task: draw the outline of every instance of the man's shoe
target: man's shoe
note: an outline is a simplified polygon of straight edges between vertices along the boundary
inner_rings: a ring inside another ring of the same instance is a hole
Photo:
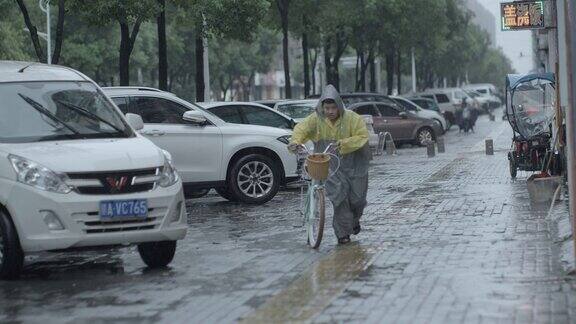
[[[339,238],[338,240],[338,244],[345,245],[343,244],[347,244],[351,242],[351,240],[349,236],[345,236],[347,237]]]
[[[361,227],[359,223],[358,225],[353,228],[353,233],[354,235],[358,235],[361,231]]]

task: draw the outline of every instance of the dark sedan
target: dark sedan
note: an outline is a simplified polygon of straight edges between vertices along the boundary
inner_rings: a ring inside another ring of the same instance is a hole
[[[414,143],[424,147],[427,143],[435,140],[439,134],[442,134],[442,126],[436,121],[429,119],[419,117],[398,107],[396,104],[392,105],[382,102],[374,101],[372,102],[361,102],[349,105],[347,108],[361,115],[369,115],[373,117],[374,124],[373,125],[376,133],[383,132],[389,132],[392,136],[395,142],[407,142]]]
[[[349,106],[356,103],[367,102],[380,102],[400,108],[395,101],[390,98],[389,96],[377,93],[361,92],[355,92],[353,93],[344,93],[340,94],[343,101],[346,106]],[[312,95],[307,98],[314,99],[320,98],[320,95]]]

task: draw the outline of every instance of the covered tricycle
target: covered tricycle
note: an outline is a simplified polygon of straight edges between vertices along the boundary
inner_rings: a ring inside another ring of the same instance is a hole
[[[513,74],[508,75],[506,79],[506,116],[513,130],[512,148],[508,155],[511,177],[516,179],[517,171],[540,171],[544,173],[557,173],[551,170],[557,163],[550,163],[554,159],[553,148],[553,130],[552,125],[555,115],[555,107],[556,95],[554,74],[550,73],[530,74],[525,75]]]

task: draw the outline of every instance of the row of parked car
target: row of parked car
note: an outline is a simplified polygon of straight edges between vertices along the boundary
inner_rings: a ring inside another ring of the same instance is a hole
[[[25,253],[138,243],[138,250],[144,262],[151,267],[165,266],[173,260],[177,241],[185,236],[187,229],[185,205],[185,196],[193,197],[202,195],[212,188],[228,200],[262,205],[273,198],[281,187],[298,178],[300,164],[287,149],[293,127],[315,109],[318,99],[268,103],[244,102],[191,103],[167,92],[145,87],[121,87],[101,88],[82,73],[68,68],[34,63],[0,61],[0,170],[0,277],[14,277],[21,271]],[[389,132],[396,141],[408,141],[423,145],[450,128],[433,99],[422,97],[408,99],[367,93],[343,94],[347,108],[365,116],[376,133]]]
[[[450,124],[455,124],[455,112],[462,107],[463,99],[468,105],[477,110],[480,114],[489,113],[494,109],[502,106],[502,100],[500,95],[495,86],[491,84],[469,84],[459,88],[449,88],[429,89],[424,92],[415,94],[413,100],[419,104],[426,105],[421,99],[428,99],[434,102]]]

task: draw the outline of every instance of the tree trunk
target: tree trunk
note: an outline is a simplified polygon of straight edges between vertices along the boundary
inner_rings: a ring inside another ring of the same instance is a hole
[[[204,95],[205,90],[204,69],[204,52],[203,33],[201,27],[199,27],[198,33],[196,37],[196,46],[195,50],[196,62],[196,102],[202,102],[205,100]]]
[[[130,57],[129,42],[129,26],[125,23],[120,23],[121,33],[120,47],[119,64],[120,85],[125,86],[129,85],[130,81],[129,70]]]
[[[326,83],[335,86],[335,82],[334,73],[330,56],[330,45],[329,41],[325,44],[324,53],[324,58],[326,70]]]
[[[307,98],[310,94],[310,76],[309,55],[309,49],[308,44],[307,33],[303,33],[302,38],[303,59],[304,79],[304,97]]]
[[[311,61],[312,61],[311,71],[312,81],[312,93],[315,94],[316,92],[316,68],[318,56],[318,49],[316,49],[315,48],[313,57]]]
[[[283,34],[283,61],[285,80],[285,98],[290,100],[292,96],[290,75],[289,60],[289,38],[288,30],[289,24],[289,8],[290,0],[275,0],[279,11],[281,21],[281,25]]]
[[[65,11],[65,0],[58,0],[58,13],[56,33],[55,44],[52,57],[52,64],[58,64],[60,59],[62,46],[63,42],[64,27]]]
[[[376,69],[374,53],[372,51],[371,55],[372,54],[369,59],[369,63],[370,75],[371,76],[370,81],[370,91],[372,92],[376,92],[377,90]]]
[[[387,84],[387,93],[388,95],[392,95],[394,83],[394,54],[392,51],[388,51],[385,56],[386,64],[386,74]]]
[[[120,26],[121,36],[120,44],[119,63],[120,86],[128,86],[130,83],[130,58],[134,45],[142,20],[138,19],[135,24],[131,33],[128,23],[124,21],[119,22]]]
[[[326,70],[326,74],[327,84],[331,84],[338,90],[340,90],[339,85],[340,85],[339,72],[339,62],[346,49],[347,45],[347,41],[341,32],[338,32],[335,37],[336,41],[334,52],[334,58],[331,57],[332,42],[330,38],[326,39],[324,46],[324,50]]]
[[[158,85],[161,90],[168,90],[168,72],[167,51],[166,28],[166,24],[165,13],[166,11],[165,0],[158,0],[161,10],[157,18],[158,49]]]
[[[48,62],[39,40],[38,33],[36,26],[32,22],[29,15],[27,8],[23,0],[15,0],[19,6],[23,16],[25,24],[29,31],[35,52],[37,57],[40,62],[44,63]]]
[[[398,94],[399,96],[402,92],[401,91],[402,87],[401,80],[402,75],[401,66],[401,53],[399,48],[397,51],[397,61],[396,65],[397,71],[396,69],[397,82],[397,86]]]
[[[368,67],[373,55],[373,50],[369,48],[368,52],[368,56],[366,57],[365,53],[363,51],[358,53],[360,60],[360,65],[359,78],[357,81],[357,85],[356,87],[357,91],[366,91],[366,85],[367,73]]]
[[[356,64],[355,69],[355,91],[359,91],[359,82],[360,60],[361,60],[360,58],[363,54],[361,51],[357,50]]]

